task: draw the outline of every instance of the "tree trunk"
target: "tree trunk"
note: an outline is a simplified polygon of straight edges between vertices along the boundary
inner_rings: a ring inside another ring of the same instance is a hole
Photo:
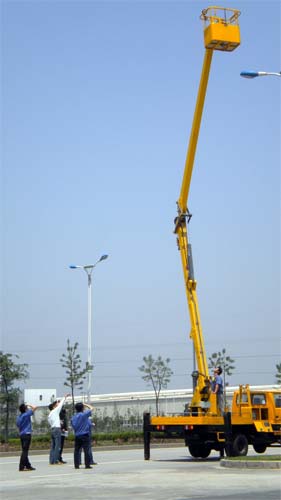
[[[75,386],[71,385],[71,389],[72,401],[72,408],[73,414],[75,409],[74,396],[74,387]]]
[[[9,412],[10,408],[9,401],[9,394],[7,394],[6,405],[5,425],[4,440],[5,444],[6,443],[8,442],[9,426]]]
[[[159,394],[156,394],[156,415],[159,416]]]

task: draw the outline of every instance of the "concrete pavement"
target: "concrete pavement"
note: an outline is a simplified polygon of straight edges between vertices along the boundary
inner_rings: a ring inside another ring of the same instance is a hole
[[[184,447],[151,449],[151,461],[143,461],[143,449],[123,449],[107,451],[94,451],[94,458],[99,464],[90,470],[81,469],[75,470],[73,466],[73,453],[63,455],[68,464],[59,466],[48,466],[48,454],[33,455],[31,461],[36,470],[32,472],[18,472],[19,456],[0,457],[1,473],[1,488],[2,498],[6,500],[17,500],[21,498],[31,500],[77,500],[81,498],[85,500],[107,500],[112,499],[121,500],[131,500],[137,498],[143,500],[222,500],[226,498],[230,500],[280,500],[280,471],[274,470],[226,469],[220,466],[220,461],[217,454],[212,454],[207,460],[194,460],[187,453]]]

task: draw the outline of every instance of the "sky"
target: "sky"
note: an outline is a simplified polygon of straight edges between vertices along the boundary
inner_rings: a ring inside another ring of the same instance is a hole
[[[96,266],[93,273],[92,328],[93,394],[129,392],[148,390],[139,370],[145,356],[169,358],[173,375],[167,389],[190,388],[193,358],[189,319],[180,259],[173,230],[190,132],[204,56],[203,25],[199,18],[207,3],[199,1],[67,1],[18,1],[2,0],[1,5],[1,296],[1,350],[20,356],[15,361],[28,364],[30,377],[23,388],[55,388],[59,394],[64,393],[65,370],[61,367],[60,358],[66,351],[67,339],[78,344],[83,364],[87,358],[87,278],[83,270],[69,270],[69,264],[93,264],[104,253],[110,257]],[[228,384],[273,385],[280,353],[280,78],[272,76],[247,80],[239,76],[242,70],[280,71],[280,1],[244,1],[226,2],[221,0],[219,5],[240,9],[241,46],[231,53],[214,52],[190,190],[188,206],[193,215],[189,227],[201,319],[207,356],[224,348],[235,361],[235,369]]]

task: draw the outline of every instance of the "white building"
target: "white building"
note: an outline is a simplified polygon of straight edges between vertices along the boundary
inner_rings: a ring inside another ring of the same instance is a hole
[[[124,417],[128,416],[128,409],[131,414],[142,416],[145,411],[155,415],[155,395],[154,391],[146,391],[142,392],[122,393],[91,395],[91,404],[96,412],[101,416],[105,412],[108,417],[113,417],[115,412]],[[162,390],[160,394],[159,406],[160,414],[183,414],[185,409],[185,405],[191,401],[193,392],[192,389],[179,389],[177,390]],[[274,385],[251,386],[251,389],[258,390],[267,390],[280,389],[280,386]],[[226,387],[226,399],[231,403],[233,392],[239,388],[237,386],[233,387]],[[75,396],[75,401],[86,401],[86,395],[82,396]]]
[[[56,389],[25,389],[24,392],[24,402],[33,406],[42,407],[48,407],[48,406],[52,401],[56,400]]]
[[[155,414],[155,395],[154,391],[145,391],[141,392],[118,393],[91,395],[91,405],[93,405],[94,413],[102,418],[106,416],[112,418],[117,414],[121,417],[125,418],[125,422],[132,415],[141,419],[144,412]],[[180,389],[176,390],[162,390],[160,394],[159,406],[160,414],[183,414],[186,406],[191,400],[193,391],[190,389]],[[53,401],[57,399],[56,389],[26,389],[24,392],[24,401],[35,406],[42,408],[42,412],[36,412],[40,421],[39,413],[43,415],[44,409],[47,409],[49,404]],[[239,387],[226,387],[226,399],[231,403],[233,393]],[[273,390],[281,387],[271,385],[269,386],[251,386],[251,389],[258,390]],[[75,396],[75,402],[82,401],[87,402],[87,395],[83,395]]]

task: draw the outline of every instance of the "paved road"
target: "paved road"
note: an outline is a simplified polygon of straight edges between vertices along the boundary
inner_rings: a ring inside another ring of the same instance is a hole
[[[277,500],[281,498],[280,470],[248,470],[226,469],[221,467],[217,455],[213,454],[205,461],[190,459],[184,447],[151,449],[151,461],[143,461],[143,449],[100,451],[95,452],[95,460],[99,463],[91,470],[74,470],[72,454],[64,454],[67,465],[53,466],[48,465],[48,456],[44,454],[31,456],[32,465],[37,469],[33,472],[18,472],[18,457],[0,457],[1,479],[1,499],[6,500],[53,500],[57,499],[62,500],[132,500],[136,499],[158,500]],[[272,452],[276,454],[281,450],[276,449]]]

